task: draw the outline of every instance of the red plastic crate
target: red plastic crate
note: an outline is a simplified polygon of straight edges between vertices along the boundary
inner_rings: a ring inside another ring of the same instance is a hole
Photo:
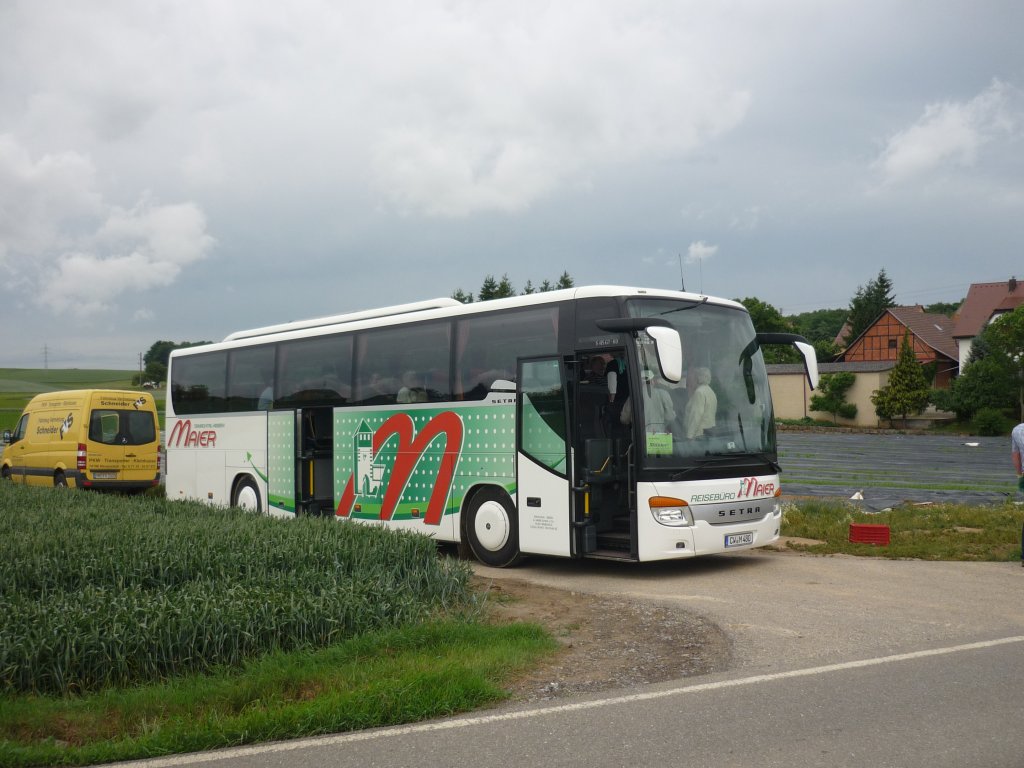
[[[863,543],[875,545],[888,546],[890,542],[890,526],[881,524],[861,524],[851,523],[849,527],[849,543]]]

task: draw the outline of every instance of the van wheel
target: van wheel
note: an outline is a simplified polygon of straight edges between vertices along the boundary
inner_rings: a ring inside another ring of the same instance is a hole
[[[11,480],[11,472],[9,466],[3,466],[0,470],[0,480],[6,481]]]
[[[517,513],[509,497],[504,491],[492,488],[486,488],[474,495],[467,513],[466,534],[470,548],[476,558],[483,564],[494,567],[507,567],[517,564],[521,558],[518,543]]]
[[[262,512],[262,504],[260,494],[258,487],[253,479],[249,477],[244,477],[237,484],[233,493],[231,505],[245,510],[259,513]]]
[[[65,474],[61,471],[57,471],[54,476],[54,487],[67,488],[68,486],[67,480]]]

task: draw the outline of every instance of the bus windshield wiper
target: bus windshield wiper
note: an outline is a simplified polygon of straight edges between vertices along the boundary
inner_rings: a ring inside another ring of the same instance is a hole
[[[691,473],[708,465],[723,463],[743,454],[727,453],[708,453],[692,458],[693,464],[690,466],[672,475],[670,479],[674,481],[682,479]]]
[[[661,316],[677,312],[693,309],[707,303],[709,296],[704,296],[698,301],[696,301],[687,306],[678,307],[659,313],[659,316]]]
[[[745,460],[755,459],[768,464],[776,472],[782,471],[780,465],[769,454],[762,452],[712,452],[708,451],[704,455],[692,458],[693,464],[671,476],[671,480],[675,481],[683,479],[691,473],[710,465],[729,463],[740,464],[749,463]]]

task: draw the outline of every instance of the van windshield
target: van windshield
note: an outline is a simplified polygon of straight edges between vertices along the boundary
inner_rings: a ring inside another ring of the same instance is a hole
[[[89,441],[110,445],[142,445],[154,442],[156,438],[155,421],[152,413],[147,411],[97,409],[92,412],[89,429]]]

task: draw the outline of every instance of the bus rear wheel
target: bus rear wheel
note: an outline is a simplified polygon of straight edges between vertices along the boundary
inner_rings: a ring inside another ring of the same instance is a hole
[[[521,558],[518,542],[517,514],[509,496],[503,491],[487,487],[475,494],[467,511],[468,518],[465,530],[470,549],[475,557],[483,564],[494,567],[507,567],[517,564]]]
[[[262,512],[262,504],[259,489],[254,480],[249,477],[243,477],[236,485],[232,497],[231,505],[248,511],[257,512]]]
[[[57,471],[54,476],[53,482],[55,487],[62,488],[67,488],[68,484],[65,473],[61,471]]]

